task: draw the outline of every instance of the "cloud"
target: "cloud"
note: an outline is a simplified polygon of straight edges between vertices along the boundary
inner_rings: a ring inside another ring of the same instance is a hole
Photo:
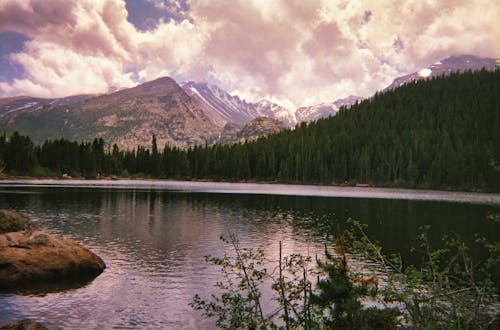
[[[0,83],[0,88],[9,95],[33,95],[43,97],[49,97],[102,92],[108,91],[111,86],[130,86],[135,85],[130,73],[124,73],[123,64],[113,59],[100,56],[86,55],[77,52],[69,48],[64,48],[59,45],[43,42],[31,41],[27,45],[24,53],[15,54],[11,56],[12,60],[22,65],[26,70],[24,79],[15,79],[11,84]]]
[[[352,94],[368,96],[387,85],[397,76],[417,70],[440,59],[455,54],[473,54],[498,58],[499,9],[490,0],[467,1],[463,0],[427,1],[369,0],[365,1],[327,0],[300,1],[296,0],[234,0],[230,2],[203,0],[179,1],[143,0],[172,19],[160,19],[147,30],[141,30],[131,23],[125,2],[120,0],[2,0],[0,4],[0,31],[14,31],[30,37],[21,52],[10,55],[10,60],[24,67],[24,76],[11,82],[0,82],[0,95],[28,94],[42,96],[59,96],[87,92],[105,92],[111,87],[126,87],[164,75],[171,75],[177,79],[214,81],[250,100],[269,98],[291,106],[298,106],[329,101]]]

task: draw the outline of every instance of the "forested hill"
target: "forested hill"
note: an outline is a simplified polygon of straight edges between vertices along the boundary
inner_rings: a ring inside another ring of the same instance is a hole
[[[453,74],[447,77],[417,82],[374,97],[348,110],[341,110],[337,116],[321,120],[308,125],[304,124],[292,131],[285,131],[250,144],[231,146],[218,146],[189,153],[192,176],[206,178],[276,180],[286,182],[329,183],[369,183],[377,185],[393,185],[411,187],[500,190],[500,89],[500,71],[492,72],[483,71],[474,73]]]
[[[39,168],[45,167],[54,172],[65,172],[87,176],[95,173],[125,175],[143,174],[157,177],[224,180],[253,180],[326,184],[361,183],[390,186],[500,191],[500,70],[492,71],[468,72],[416,82],[373,97],[347,110],[343,109],[334,117],[307,124],[249,143],[232,145],[218,145],[206,148],[199,147],[183,150],[167,147],[159,152],[155,142],[151,150],[140,149],[126,152],[115,149],[105,152],[99,141],[94,141],[99,154],[90,170],[86,170],[84,157],[75,150],[72,165],[47,162],[47,153],[50,149],[54,159],[64,157],[56,151],[60,144],[71,144],[66,141],[49,142],[33,149]],[[7,171],[13,171],[8,154],[2,152]],[[8,139],[2,143],[4,150],[11,150]],[[73,148],[82,148],[82,144],[73,143]],[[91,154],[92,146],[89,142],[87,148]]]

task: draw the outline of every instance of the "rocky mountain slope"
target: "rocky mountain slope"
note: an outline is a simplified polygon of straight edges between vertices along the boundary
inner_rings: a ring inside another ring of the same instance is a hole
[[[181,86],[187,94],[197,99],[204,107],[205,112],[216,121],[220,121],[224,123],[245,124],[249,122],[254,118],[252,112],[252,104],[248,103],[237,96],[233,96],[228,93],[217,86],[203,83],[199,83],[190,81],[181,84]]]
[[[254,118],[250,123],[244,125],[240,125],[229,123],[225,125],[221,134],[220,142],[225,144],[252,141],[260,137],[279,132],[284,129],[289,128],[284,123],[276,119],[265,117]]]
[[[337,112],[340,107],[345,106],[349,107],[357,101],[363,100],[357,96],[351,96],[331,102],[291,110],[287,109],[267,100],[262,100],[252,103],[241,99],[237,96],[231,95],[222,89],[214,85],[190,81],[180,84],[187,93],[196,98],[203,104],[208,116],[216,120],[239,125],[243,125],[248,123],[255,118],[264,117],[272,118],[281,121],[287,126],[292,127],[301,122],[308,122],[333,115]]]
[[[48,106],[59,106],[70,105],[96,96],[97,95],[87,94],[85,95],[77,95],[60,98],[54,98],[50,99],[44,98],[38,98],[27,96],[18,96],[14,97],[0,98],[0,117],[11,114],[15,113],[17,114],[35,111]]]
[[[295,125],[296,121],[295,116],[293,112],[267,100],[261,100],[254,103],[245,101],[236,96],[231,95],[222,89],[214,85],[189,81],[181,84],[186,93],[195,98],[203,104],[207,115],[218,120],[222,120],[226,123],[231,123],[240,125],[244,125],[256,118],[263,117],[273,118],[282,122],[291,127]]]

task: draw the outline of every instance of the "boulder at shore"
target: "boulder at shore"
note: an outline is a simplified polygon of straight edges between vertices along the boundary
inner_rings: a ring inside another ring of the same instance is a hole
[[[104,270],[105,265],[101,258],[94,254],[71,239],[57,237],[38,230],[23,216],[13,211],[0,210],[0,290],[4,291],[26,286],[32,286],[37,283],[51,283],[60,281],[75,280],[84,278],[88,279],[96,277]]]

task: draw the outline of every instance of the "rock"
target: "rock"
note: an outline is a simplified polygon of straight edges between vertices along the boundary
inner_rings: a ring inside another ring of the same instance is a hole
[[[46,330],[49,329],[39,323],[36,322],[31,320],[22,320],[17,322],[2,326],[0,326],[0,330]]]
[[[28,229],[32,227],[32,225],[29,221],[28,218],[16,212],[11,211],[7,210],[0,210],[0,234],[11,232],[19,231]]]
[[[266,117],[260,117],[253,120],[248,124],[243,127],[239,134],[240,141],[252,141],[258,139],[259,137],[266,136],[270,134],[278,133],[280,131],[287,128],[283,123],[275,119]]]
[[[99,257],[73,240],[50,235],[38,230],[24,230],[0,234],[0,290],[8,290],[26,286],[31,286],[35,283],[46,283],[85,278],[94,278],[104,270],[105,264]],[[23,217],[15,212],[7,211],[10,218],[15,222]]]
[[[260,137],[275,133],[287,128],[287,126],[281,122],[275,119],[266,117],[259,117],[254,119],[249,123],[244,126],[233,124],[226,124],[221,133],[220,142],[224,144],[251,141],[258,139]]]

